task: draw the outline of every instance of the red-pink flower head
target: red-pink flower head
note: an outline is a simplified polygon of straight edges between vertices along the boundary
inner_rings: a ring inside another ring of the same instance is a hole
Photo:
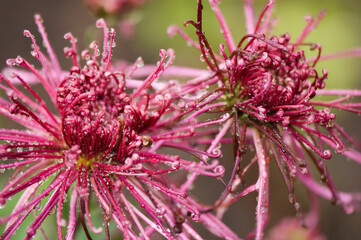
[[[0,223],[7,224],[1,239],[9,239],[15,232],[30,213],[36,209],[35,219],[27,229],[26,239],[32,238],[47,216],[56,209],[58,239],[63,239],[63,227],[67,226],[66,239],[72,239],[75,231],[78,215],[88,237],[90,237],[88,229],[94,233],[100,233],[103,229],[94,227],[90,215],[90,194],[95,195],[103,213],[105,232],[109,239],[108,221],[113,220],[121,232],[124,239],[135,239],[140,235],[147,240],[154,231],[169,239],[176,239],[178,235],[187,237],[194,231],[190,224],[189,220],[200,221],[199,206],[189,198],[186,191],[178,190],[170,174],[181,169],[197,172],[199,174],[217,177],[223,175],[224,169],[215,161],[210,164],[184,160],[178,156],[160,154],[156,152],[159,147],[164,146],[178,148],[194,155],[202,160],[203,156],[215,158],[220,157],[220,152],[206,153],[189,145],[187,140],[182,144],[182,139],[187,139],[194,134],[194,128],[188,124],[177,124],[184,114],[184,108],[193,102],[185,100],[180,104],[176,91],[177,87],[175,81],[162,84],[153,84],[168,67],[173,60],[174,54],[172,50],[160,50],[161,59],[143,81],[131,78],[142,63],[141,58],[125,72],[114,70],[111,64],[115,30],[107,28],[104,20],[98,20],[97,26],[104,29],[104,41],[101,56],[98,56],[99,49],[98,44],[94,42],[90,45],[91,51],[83,50],[80,60],[76,47],[76,39],[69,33],[64,37],[71,40],[72,46],[65,49],[66,56],[72,58],[73,64],[69,72],[63,72],[60,67],[46,35],[41,18],[37,15],[35,19],[49,55],[45,55],[36,44],[34,36],[28,31],[23,32],[33,41],[33,56],[39,60],[42,69],[38,70],[21,57],[7,60],[9,66],[19,65],[29,70],[12,70],[10,76],[0,75],[2,82],[0,86],[9,96],[10,102],[2,98],[0,104],[0,113],[23,126],[26,130],[0,129],[0,139],[8,142],[0,144],[0,155],[2,159],[14,159],[11,163],[0,164],[0,169],[15,168],[15,171],[0,193],[0,204],[4,205],[13,195],[22,192],[22,196],[11,214],[0,218]],[[46,91],[57,110],[58,114],[52,113],[45,102],[28,84],[30,80],[40,82]],[[70,198],[70,210],[68,224],[63,218],[63,207],[68,194]],[[50,183],[43,189],[39,189],[43,181],[49,179]],[[26,95],[14,83],[21,84],[26,90]],[[37,207],[43,199],[48,199],[42,207]],[[85,65],[81,66],[81,61],[85,61]]]
[[[84,0],[86,5],[87,5],[92,12],[99,16],[101,16],[105,14],[111,14],[113,15],[123,13],[128,11],[145,3],[146,0]]]
[[[269,14],[261,27],[259,21],[253,30],[242,38],[236,46],[231,38],[229,30],[217,6],[217,1],[210,1],[212,6],[217,8],[216,14],[221,23],[222,31],[225,35],[228,49],[232,53],[227,57],[224,44],[220,44],[220,50],[221,56],[215,55],[202,30],[202,7],[199,7],[197,23],[191,20],[186,21],[185,25],[191,24],[196,27],[199,40],[199,44],[192,43],[202,51],[202,58],[207,64],[210,70],[220,78],[221,82],[215,92],[224,91],[227,103],[226,109],[235,107],[251,118],[269,122],[281,122],[285,127],[293,120],[308,120],[314,122],[319,122],[323,125],[332,124],[333,114],[326,119],[315,109],[307,104],[309,100],[315,97],[317,89],[325,88],[325,80],[328,75],[325,69],[321,74],[316,71],[315,66],[321,56],[321,45],[304,43],[299,40],[292,44],[290,35],[287,33],[279,37],[274,36],[270,37],[265,36],[266,27],[269,22]],[[318,50],[316,60],[311,61],[305,57],[304,52],[299,46],[308,45],[312,50]],[[274,4],[271,0],[262,13],[261,19]],[[170,33],[178,32],[184,36],[180,29],[172,26]]]
[[[136,10],[146,3],[146,0],[84,0],[85,3],[90,11],[97,17],[103,17],[115,27],[116,26],[124,36],[128,37],[133,35],[136,29],[136,25],[139,20],[139,14],[133,14]]]
[[[229,89],[235,99],[230,99],[237,108],[249,114],[253,117],[262,121],[277,122],[282,122],[285,127],[294,119],[299,120],[308,116],[315,109],[309,108],[295,114],[294,110],[305,107],[305,104],[316,95],[316,90],[325,87],[324,81],[328,75],[325,69],[320,77],[315,68],[316,61],[311,65],[307,63],[303,50],[297,50],[295,45],[290,43],[290,35],[286,34],[280,37],[272,37],[267,40],[263,34],[250,34],[242,38],[239,44],[238,50],[234,52],[235,56],[231,56],[231,61],[223,51],[222,54],[225,58]],[[250,39],[248,45],[241,49],[242,42],[249,37]],[[314,45],[320,50],[320,45]]]
[[[233,142],[235,162],[230,180],[225,191],[212,209],[218,209],[218,216],[222,216],[227,206],[241,197],[255,191],[258,191],[256,228],[248,235],[262,240],[264,228],[269,219],[269,163],[275,160],[283,177],[290,195],[290,200],[299,214],[299,206],[294,195],[294,182],[297,178],[311,191],[340,205],[347,213],[358,209],[361,198],[360,194],[338,193],[329,175],[325,160],[332,158],[331,149],[335,149],[337,153],[343,153],[355,161],[361,163],[360,153],[355,150],[347,150],[346,143],[361,151],[361,144],[347,135],[335,121],[335,114],[331,112],[331,108],[340,109],[361,114],[360,103],[350,102],[351,96],[361,96],[361,90],[325,90],[325,81],[328,75],[326,70],[318,71],[315,66],[319,60],[330,58],[321,56],[321,45],[303,41],[324,16],[323,10],[316,19],[308,17],[306,26],[297,39],[293,39],[288,33],[278,36],[270,36],[272,25],[271,15],[275,1],[269,1],[258,18],[255,18],[252,0],[244,0],[247,33],[236,43],[233,39],[231,32],[219,7],[220,0],[208,0],[220,24],[225,43],[219,45],[220,56],[213,50],[203,30],[202,1],[198,0],[197,21],[187,20],[184,26],[191,25],[195,27],[198,41],[194,41],[178,27],[172,26],[167,30],[170,35],[179,34],[190,44],[201,51],[201,61],[205,62],[209,71],[209,76],[198,83],[198,91],[205,85],[211,89],[198,99],[197,111],[199,115],[208,112],[229,113],[229,118],[220,129],[217,125],[219,139]],[[242,187],[249,168],[257,161],[259,173],[257,181],[251,185]],[[320,179],[327,186],[322,186],[312,178],[310,164],[314,164],[320,175]],[[315,100],[317,95],[342,96],[329,102]],[[245,152],[255,149],[254,158],[246,162],[244,169],[240,167],[245,160]],[[344,52],[343,56],[360,56],[360,48]],[[302,48],[310,48],[314,53],[313,57],[305,56]],[[225,138],[227,130],[231,132],[233,139]],[[241,192],[236,194],[237,188],[241,188]],[[197,92],[196,85],[193,92]],[[189,182],[196,180],[192,178]]]
[[[302,221],[301,223],[300,219],[294,218],[284,218],[275,226],[270,230],[270,232],[266,238],[268,240],[326,240],[327,238],[318,229],[314,228],[309,228],[306,226],[302,226]]]

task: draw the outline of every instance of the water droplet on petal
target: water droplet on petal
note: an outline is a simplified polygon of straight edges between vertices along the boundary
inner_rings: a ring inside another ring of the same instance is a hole
[[[144,61],[141,59],[139,62],[138,60],[137,67],[140,68],[144,66]]]
[[[328,159],[330,159],[332,156],[332,154],[330,150],[324,150],[323,154],[323,158]]]
[[[203,62],[205,61],[204,55],[202,53],[200,56],[200,61]]]
[[[192,214],[191,212],[191,217],[193,221],[197,222],[200,221],[200,216],[198,212],[193,212]]]

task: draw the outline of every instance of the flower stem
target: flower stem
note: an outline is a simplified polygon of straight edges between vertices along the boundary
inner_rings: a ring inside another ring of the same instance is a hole
[[[269,183],[268,179],[269,175],[269,157],[266,152],[262,143],[260,135],[257,129],[253,129],[253,138],[257,156],[259,168],[259,176],[258,180],[256,184],[258,191],[258,199],[256,211],[256,219],[257,223],[256,230],[256,240],[261,240],[263,237],[263,233],[264,227],[268,219],[269,203]]]

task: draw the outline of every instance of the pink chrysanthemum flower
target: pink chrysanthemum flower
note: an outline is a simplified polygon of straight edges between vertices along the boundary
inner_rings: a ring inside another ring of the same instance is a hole
[[[91,11],[98,15],[107,14],[120,14],[120,13],[128,11],[145,3],[146,0],[85,0],[85,4],[88,6]]]
[[[24,130],[8,129],[0,129],[0,139],[4,141],[0,146],[1,170],[16,168],[13,174],[0,192],[0,203],[2,207],[15,195],[21,193],[20,199],[10,215],[0,217],[0,224],[7,224],[0,239],[9,239],[29,215],[35,215],[31,225],[27,227],[25,240],[32,238],[39,229],[45,234],[41,227],[42,222],[49,214],[56,213],[58,239],[63,239],[66,227],[65,239],[72,239],[78,222],[82,223],[86,236],[90,238],[89,230],[94,233],[99,233],[103,230],[93,225],[91,215],[91,195],[96,196],[102,212],[106,237],[110,238],[108,223],[113,220],[122,234],[123,239],[150,239],[150,235],[156,232],[168,239],[188,239],[192,235],[197,235],[193,229],[190,221],[200,221],[199,205],[195,201],[189,198],[187,192],[179,190],[173,180],[172,173],[181,169],[219,178],[225,170],[215,161],[209,164],[198,161],[189,161],[176,156],[157,153],[158,148],[165,146],[183,150],[202,160],[201,156],[216,158],[220,156],[219,150],[209,153],[197,149],[182,141],[192,136],[195,128],[207,125],[175,124],[186,112],[185,107],[193,105],[193,100],[184,99],[180,101],[176,94],[178,88],[174,81],[163,83],[154,83],[173,60],[174,54],[172,50],[160,50],[160,62],[150,72],[144,81],[132,79],[133,75],[142,64],[141,58],[125,72],[115,71],[111,65],[112,48],[115,35],[114,29],[108,29],[103,19],[98,20],[97,26],[104,29],[104,45],[100,57],[98,44],[94,42],[89,46],[93,51],[84,50],[80,57],[77,52],[76,39],[69,33],[64,36],[71,41],[72,47],[64,49],[66,56],[72,58],[73,64],[69,72],[63,72],[47,38],[40,16],[36,15],[35,19],[48,53],[48,57],[40,50],[33,35],[28,31],[24,32],[25,36],[30,37],[33,45],[33,56],[39,60],[42,69],[37,69],[21,57],[7,60],[8,66],[22,66],[28,71],[12,69],[9,74],[0,74],[1,82],[0,86],[9,97],[10,101],[0,99],[0,112],[11,120],[23,126]],[[49,107],[29,83],[37,81],[42,84],[58,114],[54,114]],[[69,199],[69,214],[63,211],[66,199]],[[225,226],[218,224],[216,231],[224,231]],[[205,216],[202,221],[210,222],[211,216]],[[17,84],[24,87],[26,91],[21,91]],[[45,205],[40,204],[45,199]]]
[[[214,112],[229,113],[229,118],[224,124],[219,133],[224,136],[228,130],[233,134],[235,166],[226,191],[215,205],[221,217],[226,206],[252,192],[258,191],[256,218],[257,224],[256,229],[248,236],[262,239],[264,228],[269,219],[269,161],[276,161],[289,191],[291,202],[299,214],[299,207],[294,194],[294,181],[299,180],[311,191],[338,204],[348,213],[358,209],[361,198],[361,193],[350,194],[337,191],[332,181],[326,166],[326,161],[332,157],[331,149],[343,154],[356,162],[361,164],[360,144],[348,135],[336,121],[331,109],[339,109],[361,114],[360,102],[351,101],[351,97],[361,97],[361,90],[325,90],[325,81],[328,75],[326,70],[318,71],[315,67],[319,60],[337,56],[360,56],[360,49],[354,49],[330,56],[321,56],[321,48],[319,44],[308,43],[303,41],[325,15],[322,11],[316,19],[308,17],[306,26],[298,38],[293,40],[288,33],[280,36],[271,36],[272,27],[271,14],[275,1],[269,1],[259,17],[255,18],[252,0],[245,0],[244,5],[246,20],[247,33],[236,45],[222,13],[218,6],[219,0],[208,0],[219,22],[226,42],[219,45],[220,56],[213,51],[202,29],[202,2],[198,0],[197,21],[187,20],[184,25],[194,25],[199,42],[193,40],[178,27],[173,26],[168,29],[170,35],[180,34],[189,44],[201,50],[201,58],[206,64],[210,72],[210,77],[204,78],[203,85],[209,87],[210,91],[199,99],[198,112]],[[250,167],[257,162],[259,173],[258,180],[250,186],[244,186],[244,177]],[[318,183],[311,175],[310,164],[315,165],[323,184]],[[252,149],[256,152],[251,161],[245,163],[244,154]],[[307,47],[315,51],[315,57],[307,57],[302,49]],[[321,101],[315,97],[325,95],[333,97],[332,101]],[[347,144],[353,145],[354,148],[348,148]],[[187,182],[194,181],[195,177]]]
[[[272,229],[270,233],[266,239],[269,240],[326,240],[327,238],[317,229],[311,229],[302,225],[302,223],[300,219],[294,218],[285,218],[277,225]]]
[[[113,25],[117,25],[122,34],[126,36],[130,36],[134,34],[135,30],[135,25],[139,20],[139,16],[134,16],[134,10],[140,7],[146,3],[146,0],[84,0],[84,1],[88,8],[96,17],[100,17],[104,18],[108,21],[114,22]]]
[[[310,195],[310,209],[306,216],[302,219],[294,217],[292,218],[288,217],[284,218],[269,230],[268,234],[266,235],[265,239],[270,240],[316,240],[327,240],[326,236],[318,229],[319,213],[320,210],[316,195],[311,192]]]

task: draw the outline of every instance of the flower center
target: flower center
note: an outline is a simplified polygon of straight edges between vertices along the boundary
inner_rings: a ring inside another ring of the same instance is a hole
[[[257,113],[253,115],[262,120],[263,116],[268,116],[267,121],[279,121],[284,119],[282,118],[285,112],[303,108],[302,114],[308,111],[305,110],[308,101],[315,96],[316,90],[325,86],[324,80],[327,78],[327,71],[323,69],[322,76],[318,74],[314,67],[319,59],[321,48],[318,44],[309,44],[312,50],[319,49],[318,57],[312,62],[307,62],[303,50],[297,50],[297,45],[290,43],[290,37],[287,33],[279,37],[272,37],[268,40],[262,35],[249,35],[250,40],[245,48],[234,53],[236,60],[233,65],[229,63],[227,67],[230,85],[233,90],[233,96],[235,104],[241,111],[245,110],[247,113],[256,111]]]
[[[238,97],[243,100],[248,99],[252,105],[267,108],[283,105],[302,103],[310,98],[314,97],[316,89],[325,87],[324,80],[327,76],[326,72],[322,76],[318,76],[317,72],[314,68],[316,60],[311,67],[305,60],[305,56],[302,50],[296,50],[296,46],[290,43],[290,38],[288,34],[278,37],[273,36],[269,40],[261,37],[252,41],[248,48],[240,53],[240,57],[238,61],[238,65],[233,74],[230,75],[233,81],[240,85],[240,92]],[[320,48],[320,45],[312,44],[311,49]],[[312,77],[314,82],[309,82]]]
[[[120,149],[125,142],[132,142],[132,129],[125,126],[125,121],[123,116],[124,108],[129,102],[129,98],[124,91],[124,81],[119,74],[102,71],[96,62],[88,61],[87,65],[81,70],[77,67],[73,67],[69,74],[63,81],[57,90],[57,100],[62,119],[62,131],[64,139],[69,147],[78,145],[82,153],[88,160],[78,160],[84,162],[102,155],[101,159],[113,160],[119,151],[119,155],[126,155],[130,153]],[[131,133],[126,135],[126,139],[122,139],[125,132]]]

